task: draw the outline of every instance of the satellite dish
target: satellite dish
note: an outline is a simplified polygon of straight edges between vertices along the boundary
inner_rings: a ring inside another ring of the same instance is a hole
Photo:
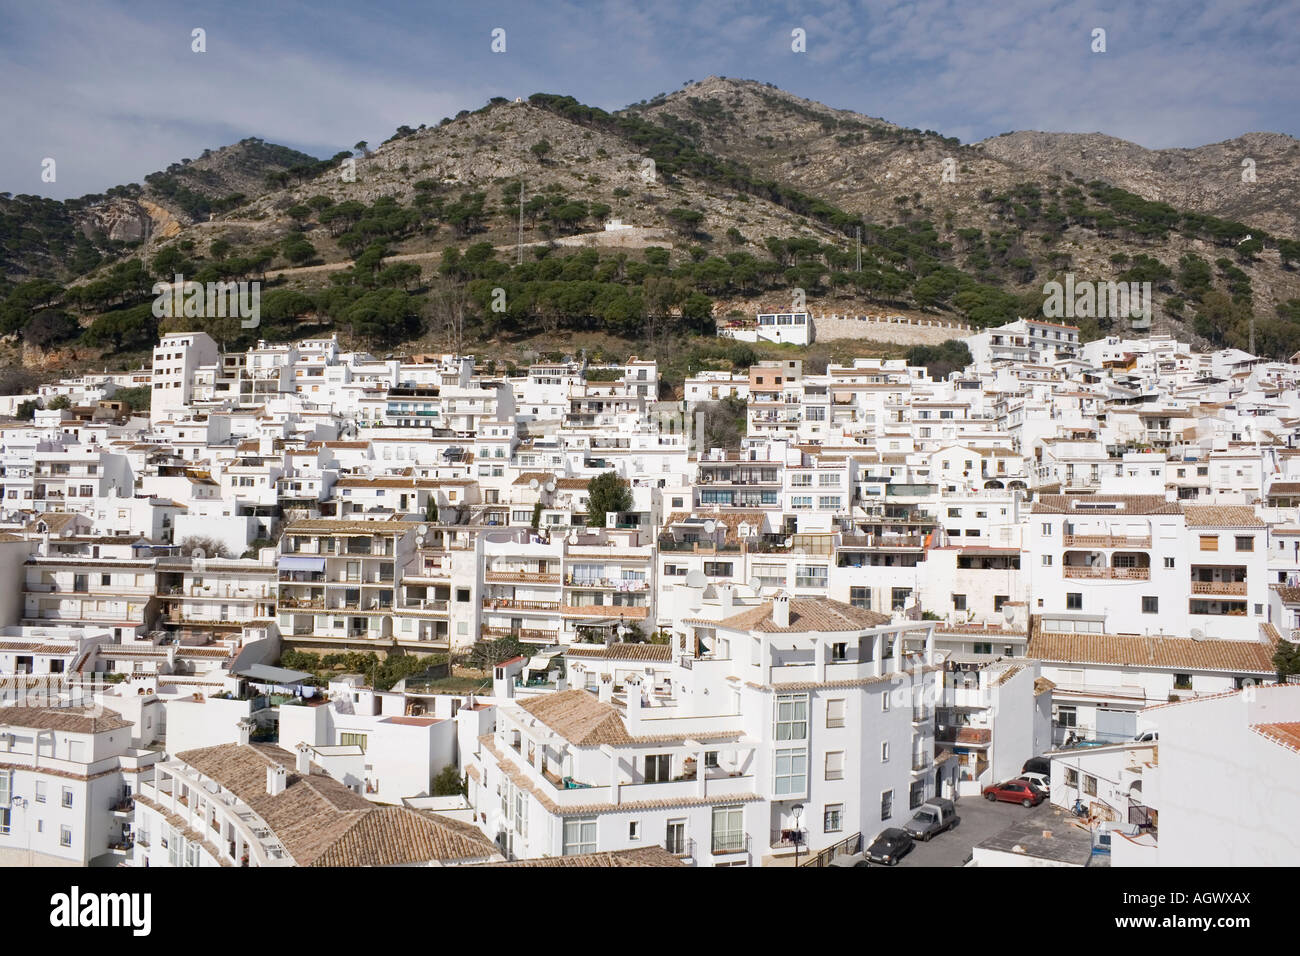
[[[748,585],[757,597],[761,593],[762,585],[761,579],[756,576],[749,578]]]
[[[715,521],[711,519],[705,521],[703,528],[705,532],[711,534],[715,532],[717,526]]]
[[[545,490],[549,492],[554,492],[556,489],[556,482],[552,480],[547,482],[545,486]]]
[[[207,557],[204,548],[194,548],[191,553],[192,558],[201,560]]]
[[[539,487],[539,481],[535,478],[529,479],[529,488],[535,492]]]
[[[422,535],[417,535],[416,540],[417,548],[423,547],[425,539],[424,535],[420,534]]]
[[[687,587],[696,588],[702,588],[706,586],[708,582],[706,577],[701,570],[691,570],[686,576],[685,582]]]
[[[1195,641],[1204,641],[1206,636],[1203,630],[1199,628],[1193,628],[1190,632],[1191,638]]]
[[[418,535],[422,537],[427,534],[429,529],[427,524],[421,523],[417,529]]]
[[[574,545],[578,544],[579,538],[579,533],[575,531],[570,533],[567,539],[569,543]]]
[[[1013,620],[1015,612],[1013,607],[1009,604],[1003,604],[1003,615],[1006,621],[1009,623]]]

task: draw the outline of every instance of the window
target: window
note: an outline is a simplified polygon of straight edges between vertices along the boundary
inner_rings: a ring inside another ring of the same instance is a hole
[[[841,832],[843,828],[843,804],[827,804],[824,809],[824,832],[828,833]]]
[[[1066,608],[1069,610],[1082,610],[1082,594],[1078,592],[1068,592],[1066,595]]]
[[[882,696],[881,700],[882,706],[881,708],[882,712],[888,712],[890,709],[890,698],[887,690]]]
[[[72,843],[72,827],[63,824],[60,828],[60,845],[66,847],[71,847]]]
[[[1213,552],[1218,550],[1218,535],[1202,535],[1198,538],[1200,543],[1199,548],[1201,552]]]
[[[628,828],[628,837],[629,841],[635,841],[639,840],[639,821],[630,821]]]
[[[955,611],[963,611],[967,609],[966,596],[965,594],[952,594],[952,602]]]
[[[743,826],[743,806],[726,806],[713,808],[711,835],[711,849],[713,853],[736,852],[745,849],[745,836]]]
[[[828,568],[824,566],[796,566],[796,587],[805,588],[826,588],[828,581]]]
[[[73,804],[73,792],[70,788],[64,787],[62,789],[61,804],[63,808],[72,808]]]
[[[675,855],[684,855],[686,847],[685,833],[686,829],[686,821],[682,819],[667,821],[666,828],[665,850]]]
[[[670,780],[671,755],[667,754],[646,755],[644,759],[644,769],[645,783],[667,782]]]
[[[807,715],[808,699],[807,695],[780,695],[776,701],[776,722],[774,739],[778,741],[798,741],[807,739]]]
[[[889,742],[885,741],[881,743],[881,762],[888,762],[890,754],[890,747]]]
[[[895,587],[891,589],[891,610],[896,611],[901,611],[906,609],[907,602],[911,595],[912,591],[910,588],[903,588]]]
[[[1043,536],[1048,537],[1052,536],[1052,524],[1048,523],[1042,523],[1041,528],[1041,532]]]
[[[1064,775],[1064,782],[1067,787],[1077,788],[1078,784],[1078,770],[1071,768],[1065,768]]]
[[[840,728],[845,726],[845,699],[831,699],[827,701],[826,720],[826,726],[829,728]]]
[[[596,852],[597,846],[597,826],[595,817],[565,819],[564,832],[563,855],[576,855]]]
[[[918,808],[924,801],[925,784],[921,780],[911,784],[909,792],[909,809],[914,810]]]
[[[1084,793],[1091,796],[1097,796],[1097,778],[1090,775],[1084,775]]]
[[[1053,556],[1049,554],[1044,554],[1041,558],[1042,566],[1047,567],[1051,567],[1053,563]]]
[[[1174,674],[1174,690],[1192,690],[1192,678],[1190,674]]]
[[[705,754],[705,768],[717,768],[719,765],[719,756],[718,751],[707,751]]]
[[[1175,566],[1175,557],[1164,557],[1164,567],[1167,569],[1173,569]]]
[[[1252,552],[1254,549],[1254,536],[1247,535],[1245,536],[1235,536],[1235,547],[1237,552]]]
[[[35,783],[35,802],[40,803],[46,803],[46,785],[44,781],[37,780]]]
[[[1159,607],[1158,596],[1142,596],[1142,613],[1149,614],[1154,614],[1159,613]]]
[[[456,593],[456,598],[457,602],[461,603],[470,602],[470,588],[457,588]]]
[[[807,754],[805,750],[797,748],[775,750],[773,791],[776,796],[798,795],[804,793],[807,787]]]
[[[992,642],[975,642],[973,645],[973,653],[978,654],[992,654]]]
[[[850,587],[850,602],[851,606],[870,610],[872,606],[871,590],[867,587]]]
[[[881,800],[881,821],[887,821],[891,819],[893,815],[893,789],[882,792]]]
[[[827,752],[825,759],[825,780],[839,780],[843,779],[844,773],[844,753],[840,751]]]
[[[1077,728],[1077,712],[1075,706],[1065,706],[1063,705],[1058,708],[1058,723],[1061,727],[1071,729]]]
[[[355,745],[361,748],[364,753],[366,750],[368,737],[366,734],[341,732],[339,736],[339,742],[341,746]]]

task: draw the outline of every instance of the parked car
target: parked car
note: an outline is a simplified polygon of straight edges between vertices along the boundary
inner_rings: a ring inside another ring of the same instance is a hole
[[[1016,779],[1028,782],[1033,786],[1042,791],[1043,794],[1050,796],[1050,778],[1040,773],[1031,772],[1024,773]]]
[[[1029,758],[1022,767],[1022,773],[1038,773],[1049,779],[1051,772],[1051,762],[1049,758],[1041,756]]]
[[[1020,803],[1026,807],[1038,806],[1047,796],[1028,782],[1017,779],[993,785],[984,788],[983,793],[989,801],[1012,802]]]
[[[935,798],[924,803],[919,807],[915,815],[904,826],[904,830],[913,838],[925,841],[953,827],[957,820],[954,802],[945,798]]]
[[[869,865],[863,853],[855,853],[851,854],[840,854],[833,857],[827,865],[830,867],[868,867]]]
[[[868,848],[866,852],[866,858],[872,862],[893,866],[914,847],[914,840],[908,833],[899,828],[888,828],[878,835],[876,839]]]
[[[1137,735],[1134,739],[1135,742],[1154,742],[1158,741],[1158,731],[1150,731]]]

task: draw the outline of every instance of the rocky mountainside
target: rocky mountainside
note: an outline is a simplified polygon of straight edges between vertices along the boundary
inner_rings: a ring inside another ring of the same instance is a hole
[[[1100,135],[1013,133],[975,144],[809,101],[756,81],[712,77],[613,114],[549,93],[510,103],[501,98],[435,126],[402,127],[384,144],[320,160],[252,138],[174,165],[135,184],[65,203],[0,194],[0,332],[29,330],[35,316],[64,308],[76,318],[42,322],[39,338],[63,342],[82,328],[87,342],[139,343],[154,335],[141,296],[154,276],[259,277],[270,283],[268,312],[286,322],[340,323],[391,344],[430,324],[426,295],[439,277],[466,284],[482,334],[538,327],[608,328],[632,336],[648,314],[707,331],[709,317],[805,294],[812,311],[913,311],[982,326],[1042,309],[1042,283],[1071,271],[1079,280],[1150,281],[1155,289],[1154,327],[1215,344],[1243,344],[1257,327],[1262,350],[1284,355],[1300,344],[1299,150],[1290,137],[1256,133],[1198,149],[1152,151]],[[1089,334],[1128,327],[1127,316],[1080,320]],[[509,290],[507,313],[488,307],[488,294],[497,287]],[[1241,153],[1254,160],[1255,184],[1241,183]],[[514,247],[521,239],[529,248],[518,266]],[[606,230],[609,219],[633,228]]]

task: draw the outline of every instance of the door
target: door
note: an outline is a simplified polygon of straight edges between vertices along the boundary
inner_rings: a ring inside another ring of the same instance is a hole
[[[1136,734],[1136,712],[1098,708],[1096,715],[1098,740],[1108,742],[1119,742],[1133,739]]]
[[[665,849],[671,854],[682,855],[685,851],[685,830],[686,824],[684,820],[675,820],[667,822]]]

